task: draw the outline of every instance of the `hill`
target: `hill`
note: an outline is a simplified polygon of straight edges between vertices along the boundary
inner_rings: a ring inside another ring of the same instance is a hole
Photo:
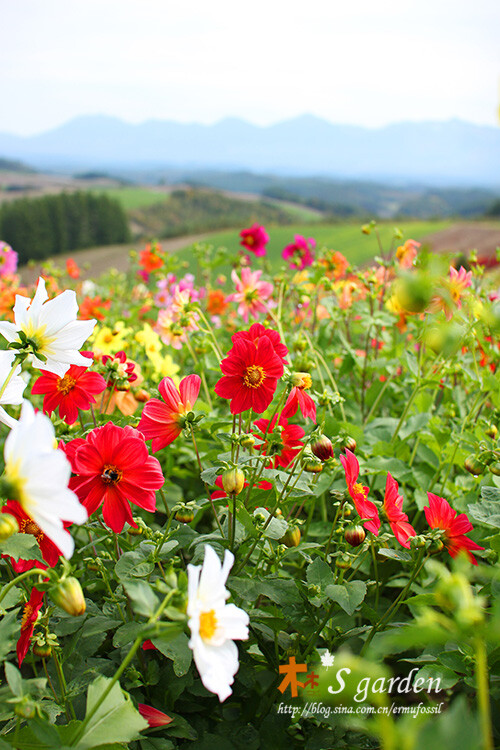
[[[78,117],[55,129],[28,138],[0,133],[0,153],[9,158],[26,159],[38,167],[59,167],[71,165],[85,170],[120,166],[151,167],[155,165],[224,169],[247,169],[285,174],[319,174],[364,179],[426,181],[433,184],[499,185],[500,129],[456,120],[440,122],[399,123],[376,129],[334,124],[309,114],[266,127],[261,127],[230,117],[212,125],[191,124],[154,120],[135,125],[107,115]]]

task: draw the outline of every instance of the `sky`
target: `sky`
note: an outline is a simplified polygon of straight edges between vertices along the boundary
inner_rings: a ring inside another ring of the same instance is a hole
[[[45,131],[80,115],[107,114],[135,123],[157,119],[211,124],[225,117],[238,117],[264,126],[309,112],[332,122],[377,127],[400,121],[445,120],[455,117],[483,124],[497,125],[500,94],[500,0],[310,0],[299,2],[289,0],[121,0],[0,0],[2,35],[2,64],[0,68],[1,132],[29,135]]]

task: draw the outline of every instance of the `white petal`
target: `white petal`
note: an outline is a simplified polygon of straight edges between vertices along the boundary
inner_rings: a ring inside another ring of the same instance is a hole
[[[6,425],[10,428],[14,427],[18,423],[16,419],[7,414],[7,412],[0,405],[0,422],[4,423]]]
[[[216,647],[208,645],[199,638],[191,645],[195,662],[203,684],[209,691],[218,695],[220,701],[223,702],[232,692],[230,687],[234,681],[234,677],[239,667],[237,646],[230,640],[226,641],[222,646]]]
[[[46,325],[46,335],[52,336],[70,323],[75,321],[78,313],[78,305],[76,301],[76,293],[71,290],[66,290],[54,298],[45,302],[40,312],[39,319],[39,325]]]
[[[48,300],[48,294],[45,285],[45,279],[39,276],[36,292],[30,305],[27,315],[27,319],[38,320],[43,304]],[[16,313],[16,308],[19,298],[19,309],[21,315],[25,305],[24,301],[26,297],[18,297],[16,294],[16,304],[13,311]],[[16,323],[18,323],[17,314],[16,316]]]
[[[59,549],[65,558],[69,559],[72,555],[74,550],[74,541],[69,532],[65,530],[62,524],[57,523],[55,519],[48,519],[42,516],[37,515],[33,515],[33,518],[40,528],[47,536]]]
[[[0,334],[9,342],[19,340],[18,331],[16,325],[11,322],[5,321],[0,321]]]
[[[93,319],[82,321],[72,321],[60,328],[57,333],[57,337],[51,346],[60,350],[79,350],[83,344],[92,333],[97,321]]]

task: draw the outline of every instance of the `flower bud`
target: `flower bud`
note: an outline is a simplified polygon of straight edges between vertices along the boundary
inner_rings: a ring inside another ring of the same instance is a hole
[[[299,527],[296,526],[288,528],[285,534],[279,541],[289,548],[292,547],[296,547],[299,545],[301,538],[301,533]]]
[[[8,513],[2,513],[0,516],[0,543],[6,540],[15,533],[19,532],[19,526],[16,518],[12,515]]]
[[[33,654],[42,658],[49,658],[52,654],[52,647],[48,643],[43,644],[39,644],[35,643],[32,648]]]
[[[185,524],[191,523],[194,518],[194,513],[193,509],[187,506],[182,506],[184,507],[179,508],[176,513],[174,517],[178,522]]]
[[[356,441],[353,437],[349,436],[348,436],[343,440],[344,448],[346,448],[352,452],[356,452],[357,445]]]
[[[498,435],[498,429],[495,424],[490,424],[485,431],[485,434],[489,437],[493,439],[496,439]]]
[[[477,476],[478,475],[483,474],[485,470],[485,466],[474,454],[470,454],[464,461],[464,468],[470,473]]]
[[[346,555],[344,555],[339,558],[336,559],[335,565],[340,569],[345,570],[350,568],[351,567],[351,563],[350,558]]]
[[[222,475],[222,485],[225,492],[229,495],[239,495],[244,488],[245,476],[244,472],[238,468],[234,468],[225,471]]]
[[[302,464],[305,472],[319,474],[323,470],[323,466],[320,460],[314,457],[306,457]]]
[[[364,542],[366,535],[365,529],[360,525],[354,525],[346,528],[345,530],[344,537],[347,542],[350,546],[355,547],[360,546]]]
[[[323,434],[319,439],[314,442],[311,446],[312,451],[315,456],[323,462],[327,461],[328,459],[333,458],[334,454],[333,447],[332,443],[330,439]]]
[[[496,463],[492,463],[489,467],[490,472],[494,475],[496,476],[500,476],[500,462],[494,462]]]
[[[239,442],[242,447],[246,449],[252,449],[255,443],[255,439],[253,435],[249,434],[245,434],[240,437]]]
[[[78,580],[72,576],[61,580],[49,589],[49,594],[55,604],[60,607],[69,614],[73,616],[77,616],[82,615],[85,611],[86,605],[82,589]]]

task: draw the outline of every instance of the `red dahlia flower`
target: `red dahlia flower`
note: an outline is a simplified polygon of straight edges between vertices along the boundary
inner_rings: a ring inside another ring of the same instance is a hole
[[[152,439],[152,451],[157,452],[174,441],[180,434],[184,426],[184,416],[191,411],[198,397],[201,381],[199,375],[193,374],[182,379],[178,390],[171,377],[166,377],[159,383],[159,391],[164,401],[157,399],[150,399],[145,405],[138,428],[144,435],[147,441]]]
[[[267,329],[260,323],[254,323],[248,331],[237,331],[232,337],[233,346],[238,340],[245,340],[253,342],[257,346],[259,339],[265,336],[270,340],[277,355],[285,365],[288,364],[286,357],[288,354],[288,349],[282,342],[279,333],[272,329]],[[233,350],[231,349],[229,353],[230,355]]]
[[[381,523],[376,505],[372,502],[367,500],[369,488],[357,482],[359,474],[359,463],[356,457],[351,451],[346,448],[345,450],[346,456],[340,455],[340,459],[345,471],[345,476],[349,494],[353,501],[357,512],[361,519],[370,519],[364,523],[365,528],[370,531],[375,535],[378,535]]]
[[[73,471],[77,475],[71,478],[69,486],[78,496],[90,516],[103,504],[103,520],[116,533],[121,532],[126,521],[135,528],[129,502],[133,503],[152,513],[156,508],[156,490],[162,487],[164,480],[159,463],[156,458],[150,456],[142,433],[128,426],[121,428],[109,421],[105,426],[92,430],[85,440],[79,439],[70,442],[65,448],[66,455],[71,462]]]
[[[17,644],[17,654],[19,667],[21,665],[29,648],[35,624],[38,618],[38,614],[43,604],[43,599],[44,593],[33,587],[29,600],[24,607],[21,623],[21,634]]]
[[[231,399],[230,409],[232,414],[238,414],[250,409],[260,414],[265,411],[273,399],[278,380],[283,374],[284,368],[280,357],[276,354],[271,340],[266,336],[262,336],[255,344],[245,339],[236,339],[229,355],[222,361],[220,366],[224,376],[215,384],[215,392],[222,398]]]
[[[150,727],[158,727],[167,725],[173,721],[173,718],[159,710],[146,704],[142,704],[138,703],[138,710],[140,714],[148,723]]]
[[[266,255],[266,245],[269,241],[269,237],[264,227],[254,223],[250,228],[242,230],[240,233],[241,240],[240,244],[258,257]]]
[[[306,393],[306,389],[310,388],[312,384],[312,378],[308,373],[298,372],[292,374],[292,388],[282,412],[282,416],[290,417],[295,415],[299,408],[304,417],[316,421],[316,407],[314,402],[310,395]]]
[[[25,513],[20,504],[16,501],[8,500],[1,510],[4,513],[8,513],[15,517],[18,522],[19,528],[19,533],[30,534],[35,537],[39,545],[42,556],[49,567],[54,567],[62,554],[58,547],[47,537],[36,523],[29,515]],[[14,571],[18,574],[26,571],[35,567],[44,567],[39,561],[33,560],[24,560],[20,559],[16,562],[13,558],[9,558]],[[71,524],[65,524],[66,529]]]
[[[83,366],[71,365],[66,374],[62,378],[48,371],[42,370],[42,374],[35,382],[32,388],[32,394],[44,394],[43,407],[43,412],[49,415],[58,408],[60,417],[70,426],[78,420],[79,410],[85,411],[89,409],[91,404],[97,403],[94,396],[103,392],[107,386],[103,377],[98,373],[89,371]],[[86,353],[82,352],[86,356],[93,356]]]
[[[285,417],[281,416],[279,421],[279,425],[282,429],[280,436],[274,444],[274,435],[271,439],[271,435],[275,429],[276,425],[276,417],[274,417],[270,425],[268,419],[258,419],[254,424],[261,433],[253,433],[259,439],[263,441],[260,446],[255,446],[261,448],[263,454],[269,454],[273,460],[272,465],[276,468],[280,466],[287,468],[303,447],[301,440],[305,433],[301,426],[295,425],[290,425]]]
[[[403,502],[403,498],[399,493],[398,483],[388,472],[386,483],[384,502],[384,508],[388,521],[395,536],[398,541],[403,547],[410,548],[409,538],[416,535],[415,531],[408,521],[408,516],[402,511]]]
[[[429,506],[424,507],[425,516],[428,523],[431,528],[438,528],[445,531],[443,542],[450,555],[454,558],[464,549],[471,563],[477,566],[477,562],[470,550],[483,550],[484,548],[478,545],[466,536],[466,533],[473,530],[473,526],[465,513],[457,514],[445,499],[428,492]]]

